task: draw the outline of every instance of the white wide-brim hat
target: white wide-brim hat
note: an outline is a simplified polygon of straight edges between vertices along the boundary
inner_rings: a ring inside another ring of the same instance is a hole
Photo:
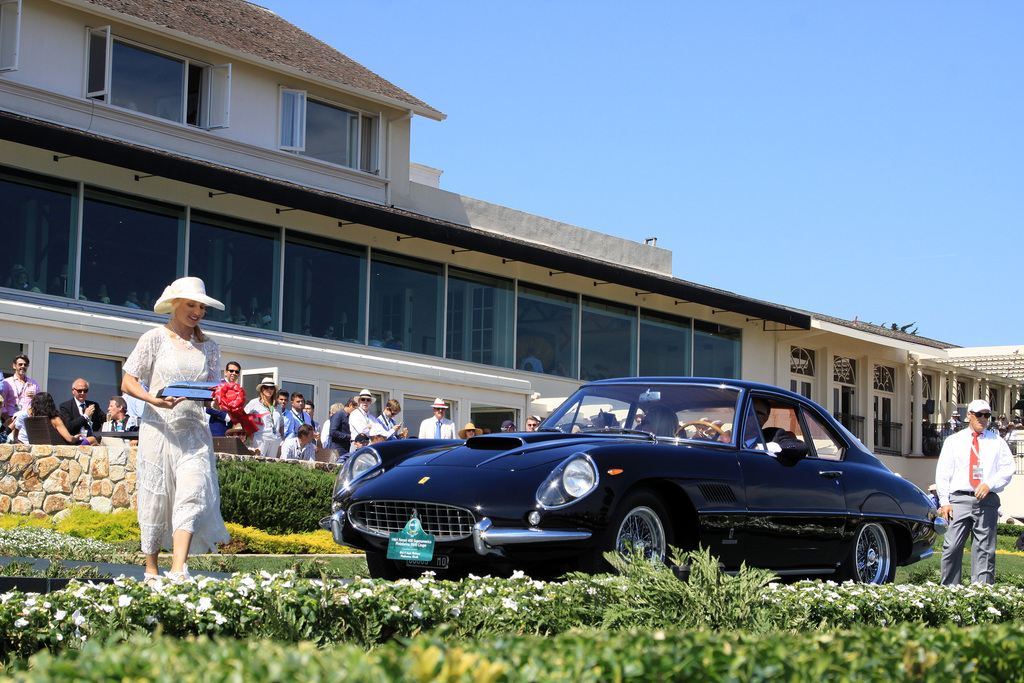
[[[442,398],[436,398],[434,403],[432,405],[433,408],[442,408],[447,409],[447,405]]]
[[[154,305],[154,313],[170,313],[173,309],[172,302],[177,299],[192,300],[220,310],[224,310],[224,304],[206,294],[204,281],[197,277],[184,277],[176,280],[164,289],[163,293]]]
[[[368,398],[372,400],[370,402],[371,404],[375,403],[375,398],[371,392],[367,389],[363,389],[358,395],[359,398]]]
[[[257,387],[261,387],[266,386],[270,386],[276,389],[277,387],[273,377],[264,377]]]

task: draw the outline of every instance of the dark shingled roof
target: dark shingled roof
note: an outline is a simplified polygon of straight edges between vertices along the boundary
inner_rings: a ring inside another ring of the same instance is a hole
[[[444,119],[444,114],[349,58],[337,50],[263,7],[243,0],[83,0],[90,4],[120,13],[291,68],[353,88],[384,97],[406,105],[431,118]]]

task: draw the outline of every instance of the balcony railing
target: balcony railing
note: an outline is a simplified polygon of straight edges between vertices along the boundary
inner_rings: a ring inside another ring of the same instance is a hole
[[[838,421],[856,437],[862,442],[864,441],[864,427],[865,417],[849,413],[838,412],[833,414],[836,420]]]
[[[875,441],[874,439],[875,452],[890,455],[902,455],[902,424],[894,422],[875,419],[874,428]]]

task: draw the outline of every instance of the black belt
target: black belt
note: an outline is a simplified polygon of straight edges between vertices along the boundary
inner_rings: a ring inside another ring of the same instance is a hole
[[[971,490],[958,490],[960,491],[955,491],[950,495],[962,495],[973,496],[975,495],[975,491]]]

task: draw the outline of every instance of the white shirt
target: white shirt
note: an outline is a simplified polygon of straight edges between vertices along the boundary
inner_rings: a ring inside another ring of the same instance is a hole
[[[350,433],[354,443],[355,437],[359,434],[364,434],[369,435],[370,429],[375,422],[375,418],[369,416],[367,411],[360,406],[349,415]]]
[[[970,482],[970,456],[974,431],[968,428],[954,434],[944,441],[936,467],[936,486],[940,507],[948,505],[950,494],[956,491],[971,491],[975,488]],[[1004,440],[988,430],[983,430],[979,435],[979,463],[982,468],[981,482],[987,484],[991,493],[999,493],[1008,485],[1016,469],[1015,462],[1009,448]]]
[[[419,430],[418,438],[425,439],[432,439],[436,438],[436,428],[438,420],[433,416],[422,421]],[[446,419],[442,419],[441,432],[440,438],[447,439],[456,439],[456,432],[453,421]]]
[[[281,447],[280,458],[288,460],[292,459],[305,460],[315,460],[316,449],[312,441],[304,446],[301,445],[297,436],[286,438]]]

